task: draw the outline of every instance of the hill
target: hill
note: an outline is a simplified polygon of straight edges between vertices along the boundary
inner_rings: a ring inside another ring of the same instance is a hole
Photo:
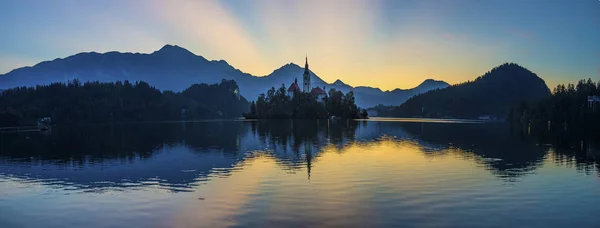
[[[488,115],[502,118],[506,117],[511,107],[515,106],[522,102],[527,102],[534,101],[547,96],[551,94],[543,79],[540,78],[534,73],[525,68],[514,63],[505,63],[495,68],[474,80],[452,86],[442,89],[433,90],[420,95],[414,96],[398,107],[395,107],[388,110],[378,110],[380,115],[408,117],[459,118],[476,118],[483,115]]]
[[[240,86],[240,92],[244,97],[253,99],[273,87],[278,88],[283,84],[289,86],[296,78],[300,79],[305,69],[293,63],[286,64],[265,76],[256,76],[240,71],[223,60],[214,61],[208,60],[176,45],[166,45],[151,54],[110,52],[104,53],[90,52],[76,54],[68,57],[42,62],[30,67],[18,68],[0,76],[0,89],[6,89],[23,86],[48,85],[55,82],[66,83],[71,80],[77,79],[82,82],[95,81],[101,82],[132,81],[144,81],[160,90],[182,91],[194,83],[205,83],[210,84],[219,83],[222,79],[235,80]],[[354,89],[357,105],[361,107],[371,107],[378,104],[389,105],[399,105],[412,96],[426,91],[430,89],[441,88],[448,86],[445,82],[430,83],[434,80],[428,80],[416,88],[404,90],[382,91],[378,88],[362,87],[353,87],[338,80],[333,83],[327,83],[311,71],[311,82],[315,86],[337,89],[345,93]]]

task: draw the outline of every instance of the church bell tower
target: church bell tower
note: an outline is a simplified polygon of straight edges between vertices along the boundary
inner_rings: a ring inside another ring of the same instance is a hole
[[[306,60],[305,67],[303,75],[303,92],[307,93],[311,92],[310,74],[307,57],[306,55]]]

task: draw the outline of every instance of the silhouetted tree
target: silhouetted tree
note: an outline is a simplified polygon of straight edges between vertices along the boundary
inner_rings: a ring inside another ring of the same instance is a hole
[[[324,98],[322,102],[317,100],[316,96],[310,93],[296,92],[292,98],[287,93],[285,85],[283,85],[278,89],[272,88],[267,91],[267,95],[261,94],[257,99],[255,106],[255,111],[245,114],[245,118],[276,119],[286,119],[290,118],[305,119],[323,119],[332,116],[347,119],[366,118],[366,115],[361,115],[367,111],[361,113],[356,105],[353,92],[344,95],[341,91],[330,90],[328,97]]]
[[[586,80],[580,80],[577,84],[557,85],[553,90],[552,96],[547,97],[534,102],[524,102],[510,110],[509,120],[524,127],[547,128],[554,130],[566,131],[574,134],[596,132],[600,127],[600,107],[588,107],[587,96],[600,95],[600,82],[597,84],[590,79]]]

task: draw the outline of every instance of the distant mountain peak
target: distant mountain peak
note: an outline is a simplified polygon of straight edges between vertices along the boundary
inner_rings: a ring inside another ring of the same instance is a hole
[[[290,62],[290,63],[284,65],[278,68],[271,73],[272,74],[276,72],[280,72],[291,71],[299,69],[303,69],[300,66],[294,63]]]
[[[166,45],[165,45],[160,49],[159,50],[154,52],[153,54],[157,54],[176,55],[194,55],[193,53],[186,49],[176,45],[172,45],[168,44]]]
[[[295,67],[302,68],[302,67],[292,62],[289,63],[283,66],[284,67]]]
[[[441,80],[427,79],[425,80],[418,86],[417,87],[421,86],[432,85],[442,85],[449,86],[449,84]]]
[[[171,49],[180,49],[178,48],[185,49],[176,45],[167,44],[165,45],[160,49],[159,50],[159,51],[163,51]]]
[[[212,60],[209,62],[219,63],[217,64],[226,65],[231,65],[225,60]]]
[[[342,81],[339,79],[338,79],[332,84],[337,85],[348,85],[346,84]]]

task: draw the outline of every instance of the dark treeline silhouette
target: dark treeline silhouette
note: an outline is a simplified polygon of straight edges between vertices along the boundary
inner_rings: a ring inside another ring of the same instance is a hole
[[[83,84],[75,80],[66,84],[62,83],[54,83],[46,86],[26,87],[19,87],[3,91],[0,95],[0,126],[34,125],[39,118],[51,117],[54,124],[79,123],[87,123],[139,121],[191,120],[209,118],[228,118],[239,117],[248,110],[249,104],[245,98],[239,96],[238,86],[236,82],[231,80],[224,80],[220,83],[211,85],[203,84],[195,84],[181,92],[166,91],[162,92],[145,82],[130,83],[129,81],[111,83],[89,82]]]
[[[247,119],[253,119],[325,119],[332,116],[343,119],[358,119],[367,117],[366,110],[359,109],[355,103],[354,93],[351,91],[345,94],[340,91],[333,89],[329,91],[328,95],[321,99],[311,93],[295,92],[293,96],[289,96],[284,84],[278,89],[272,88],[265,94],[260,94],[256,101],[250,104],[250,112],[244,115]]]
[[[590,79],[586,80],[580,80],[577,84],[559,85],[555,88],[551,96],[539,100],[534,102],[524,102],[517,106],[511,109],[509,116],[511,123],[516,124],[526,130],[531,130],[532,127],[534,131],[540,130],[553,132],[556,137],[560,137],[566,134],[573,135],[598,137],[600,133],[600,104],[596,104],[595,107],[588,106],[588,96],[600,95],[600,81],[596,84]]]
[[[379,116],[416,117],[443,118],[476,118],[482,115],[489,115],[501,118],[505,117],[508,113],[510,108],[518,104],[523,101],[533,101],[550,95],[550,91],[543,80],[534,73],[523,67],[513,63],[506,63],[495,68],[474,80],[455,85],[442,89],[433,90],[420,95],[414,96],[398,107],[387,107],[381,106],[376,109]]]

